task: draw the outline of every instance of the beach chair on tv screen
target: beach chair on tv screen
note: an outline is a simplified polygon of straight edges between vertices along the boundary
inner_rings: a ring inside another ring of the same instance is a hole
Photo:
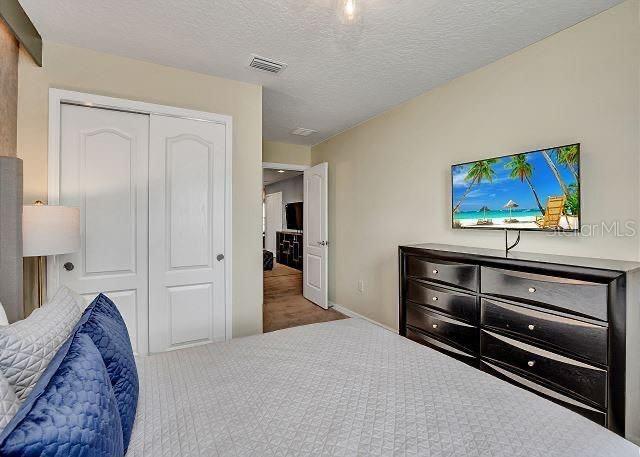
[[[556,229],[560,228],[560,222],[561,218],[564,214],[564,208],[566,200],[566,196],[556,196],[554,197],[549,197],[544,216],[540,216],[536,217],[536,224],[541,228]]]

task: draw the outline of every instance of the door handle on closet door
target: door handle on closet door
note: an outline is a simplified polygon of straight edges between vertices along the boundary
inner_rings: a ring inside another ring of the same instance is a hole
[[[216,257],[217,261],[222,261],[224,258],[224,254],[218,254]]]

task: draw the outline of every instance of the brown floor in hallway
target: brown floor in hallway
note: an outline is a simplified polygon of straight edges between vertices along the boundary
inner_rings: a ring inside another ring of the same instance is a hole
[[[263,319],[263,332],[269,332],[286,328],[315,323],[343,319],[348,317],[333,309],[325,310],[304,298],[302,294],[302,272],[284,265],[274,263],[274,270],[264,272],[264,296]]]

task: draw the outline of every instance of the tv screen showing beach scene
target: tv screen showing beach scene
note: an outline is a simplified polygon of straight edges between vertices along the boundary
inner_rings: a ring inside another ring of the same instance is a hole
[[[452,228],[512,229],[522,230],[577,231],[580,226],[580,144],[563,146],[487,159],[452,166]]]

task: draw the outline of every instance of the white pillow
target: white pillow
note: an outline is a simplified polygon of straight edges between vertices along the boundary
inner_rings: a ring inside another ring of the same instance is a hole
[[[0,373],[0,433],[18,411],[21,403],[17,396],[16,396],[14,388],[12,387],[4,376]]]
[[[20,400],[24,400],[31,391],[51,360],[68,337],[81,316],[85,308],[84,302],[79,295],[65,287],[61,287],[52,299],[41,308],[36,310],[27,318],[4,327],[0,327],[0,372],[14,388],[17,396]]]
[[[3,307],[1,301],[0,303],[0,326],[5,326],[9,324],[8,321],[6,313]]]

